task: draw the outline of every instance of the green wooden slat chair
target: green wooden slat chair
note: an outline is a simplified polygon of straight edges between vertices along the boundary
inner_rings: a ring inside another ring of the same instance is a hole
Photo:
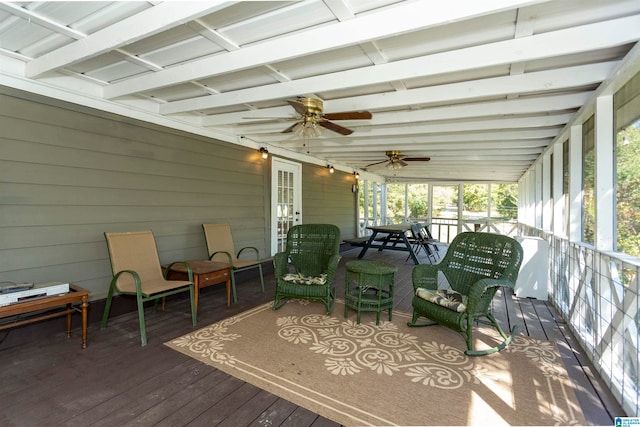
[[[514,288],[523,256],[521,244],[508,236],[489,233],[463,232],[457,235],[451,243],[443,259],[436,265],[421,264],[413,267],[412,280],[415,293],[412,300],[413,317],[408,326],[426,326],[440,324],[459,332],[464,338],[467,345],[466,355],[483,355],[496,352],[506,347],[511,342],[515,329],[508,336],[500,326],[492,313],[491,302],[498,288],[503,287]],[[491,325],[499,332],[504,341],[495,347],[481,350],[474,350],[473,333],[473,326],[475,322]],[[438,291],[438,272],[442,272],[454,292]],[[434,322],[418,323],[419,317],[424,317]]]
[[[303,224],[291,227],[288,232],[285,251],[277,253],[273,258],[276,283],[276,288],[273,306],[274,310],[278,309],[290,299],[295,298],[321,301],[325,306],[328,315],[332,312],[335,298],[335,291],[333,284],[339,261],[340,230],[337,226],[329,224]]]
[[[255,247],[243,247],[236,253],[230,225],[226,224],[202,224],[204,232],[209,256],[209,260],[225,263],[231,266],[231,281],[233,301],[237,303],[237,298],[235,273],[249,269],[258,268],[261,284],[262,292],[264,292],[264,284],[263,273],[259,250]],[[251,258],[240,258],[245,251],[250,254]]]
[[[107,243],[112,269],[113,276],[110,285],[101,325],[101,330],[106,328],[111,307],[113,294],[117,291],[124,295],[132,295],[136,297],[142,347],[147,344],[144,310],[144,303],[148,301],[155,301],[154,310],[158,308],[158,304],[162,298],[164,309],[164,297],[183,292],[190,292],[192,325],[195,326],[197,321],[193,280],[193,274],[190,267],[186,262],[189,281],[182,281],[166,280],[166,276],[172,264],[165,271],[164,276],[162,271],[155,241],[152,230],[144,231],[112,233],[108,232],[104,233]]]

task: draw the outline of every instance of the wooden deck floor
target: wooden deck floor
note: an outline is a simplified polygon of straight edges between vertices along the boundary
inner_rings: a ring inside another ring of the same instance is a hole
[[[187,299],[175,297],[164,312],[154,313],[147,309],[148,346],[140,347],[137,313],[133,312],[114,317],[106,330],[100,331],[98,322],[90,323],[88,349],[80,350],[79,327],[74,329],[75,337],[65,339],[63,320],[52,320],[58,328],[55,333],[14,343],[7,334],[29,334],[38,324],[0,332],[0,426],[83,425],[121,426],[125,425],[206,426],[336,426],[333,422],[168,348],[162,343],[191,331]],[[529,299],[519,299],[507,292],[495,299],[495,312],[505,327],[518,326],[520,333],[557,342],[589,425],[613,425],[613,417],[623,414],[553,307],[547,303]],[[272,300],[274,287],[272,272],[267,268],[265,272],[265,293],[261,292],[258,278],[250,275],[241,276],[238,285],[238,302],[227,309],[224,286],[205,287],[200,296],[199,326],[210,324],[265,302]],[[369,251],[365,259],[382,259],[397,265],[395,304],[397,310],[411,311],[411,264],[403,253]],[[337,296],[344,293],[344,262],[357,257],[360,248],[344,251],[337,283]],[[90,318],[98,319],[102,306],[96,302]]]

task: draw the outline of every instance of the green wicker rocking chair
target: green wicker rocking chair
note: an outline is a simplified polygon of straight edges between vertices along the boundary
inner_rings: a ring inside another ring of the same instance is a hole
[[[498,288],[505,287],[513,288],[515,284],[523,256],[522,247],[517,241],[507,236],[488,233],[466,232],[459,234],[454,238],[441,262],[435,265],[418,265],[413,268],[412,279],[415,293],[412,300],[413,317],[408,326],[427,326],[440,324],[458,332],[464,337],[467,345],[466,354],[474,356],[489,354],[499,351],[509,345],[516,328],[508,336],[499,325],[492,313],[491,302]],[[493,348],[481,350],[474,350],[473,339],[473,322],[491,325],[497,329],[504,341]],[[452,290],[438,290],[438,272],[442,272]],[[429,323],[416,323],[421,316],[434,321]]]
[[[323,302],[329,315],[332,311],[335,294],[333,284],[340,257],[339,253],[340,231],[337,226],[328,224],[304,224],[294,226],[288,230],[285,251],[277,253],[273,258],[276,287],[273,309],[277,310],[285,304],[287,300],[294,298],[316,300]]]

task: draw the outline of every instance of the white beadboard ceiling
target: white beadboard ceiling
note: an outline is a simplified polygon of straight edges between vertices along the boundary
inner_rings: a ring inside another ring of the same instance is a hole
[[[384,160],[386,150],[400,150],[409,157],[431,157],[430,162],[413,162],[398,171],[390,171],[381,164],[367,168],[374,175],[396,181],[515,182],[579,117],[588,113],[584,105],[609,89],[614,76],[639,69],[640,0],[473,0],[444,2],[383,0],[209,1],[203,2],[108,1],[0,2],[0,85],[36,93],[169,126],[255,148],[265,146],[273,153],[353,171]],[[324,113],[369,110],[373,119],[336,122],[355,131],[347,137],[325,129],[320,137],[307,140],[281,131],[296,122],[296,113],[287,101],[304,95],[324,100]]]

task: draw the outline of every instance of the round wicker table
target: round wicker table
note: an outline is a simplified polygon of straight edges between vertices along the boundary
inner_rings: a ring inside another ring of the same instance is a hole
[[[360,324],[361,312],[376,312],[376,326],[380,321],[380,313],[387,309],[390,321],[392,317],[394,285],[395,274],[398,268],[391,264],[380,261],[354,260],[346,263],[345,304],[345,318],[347,318],[349,309],[355,310],[357,314],[357,324]]]

